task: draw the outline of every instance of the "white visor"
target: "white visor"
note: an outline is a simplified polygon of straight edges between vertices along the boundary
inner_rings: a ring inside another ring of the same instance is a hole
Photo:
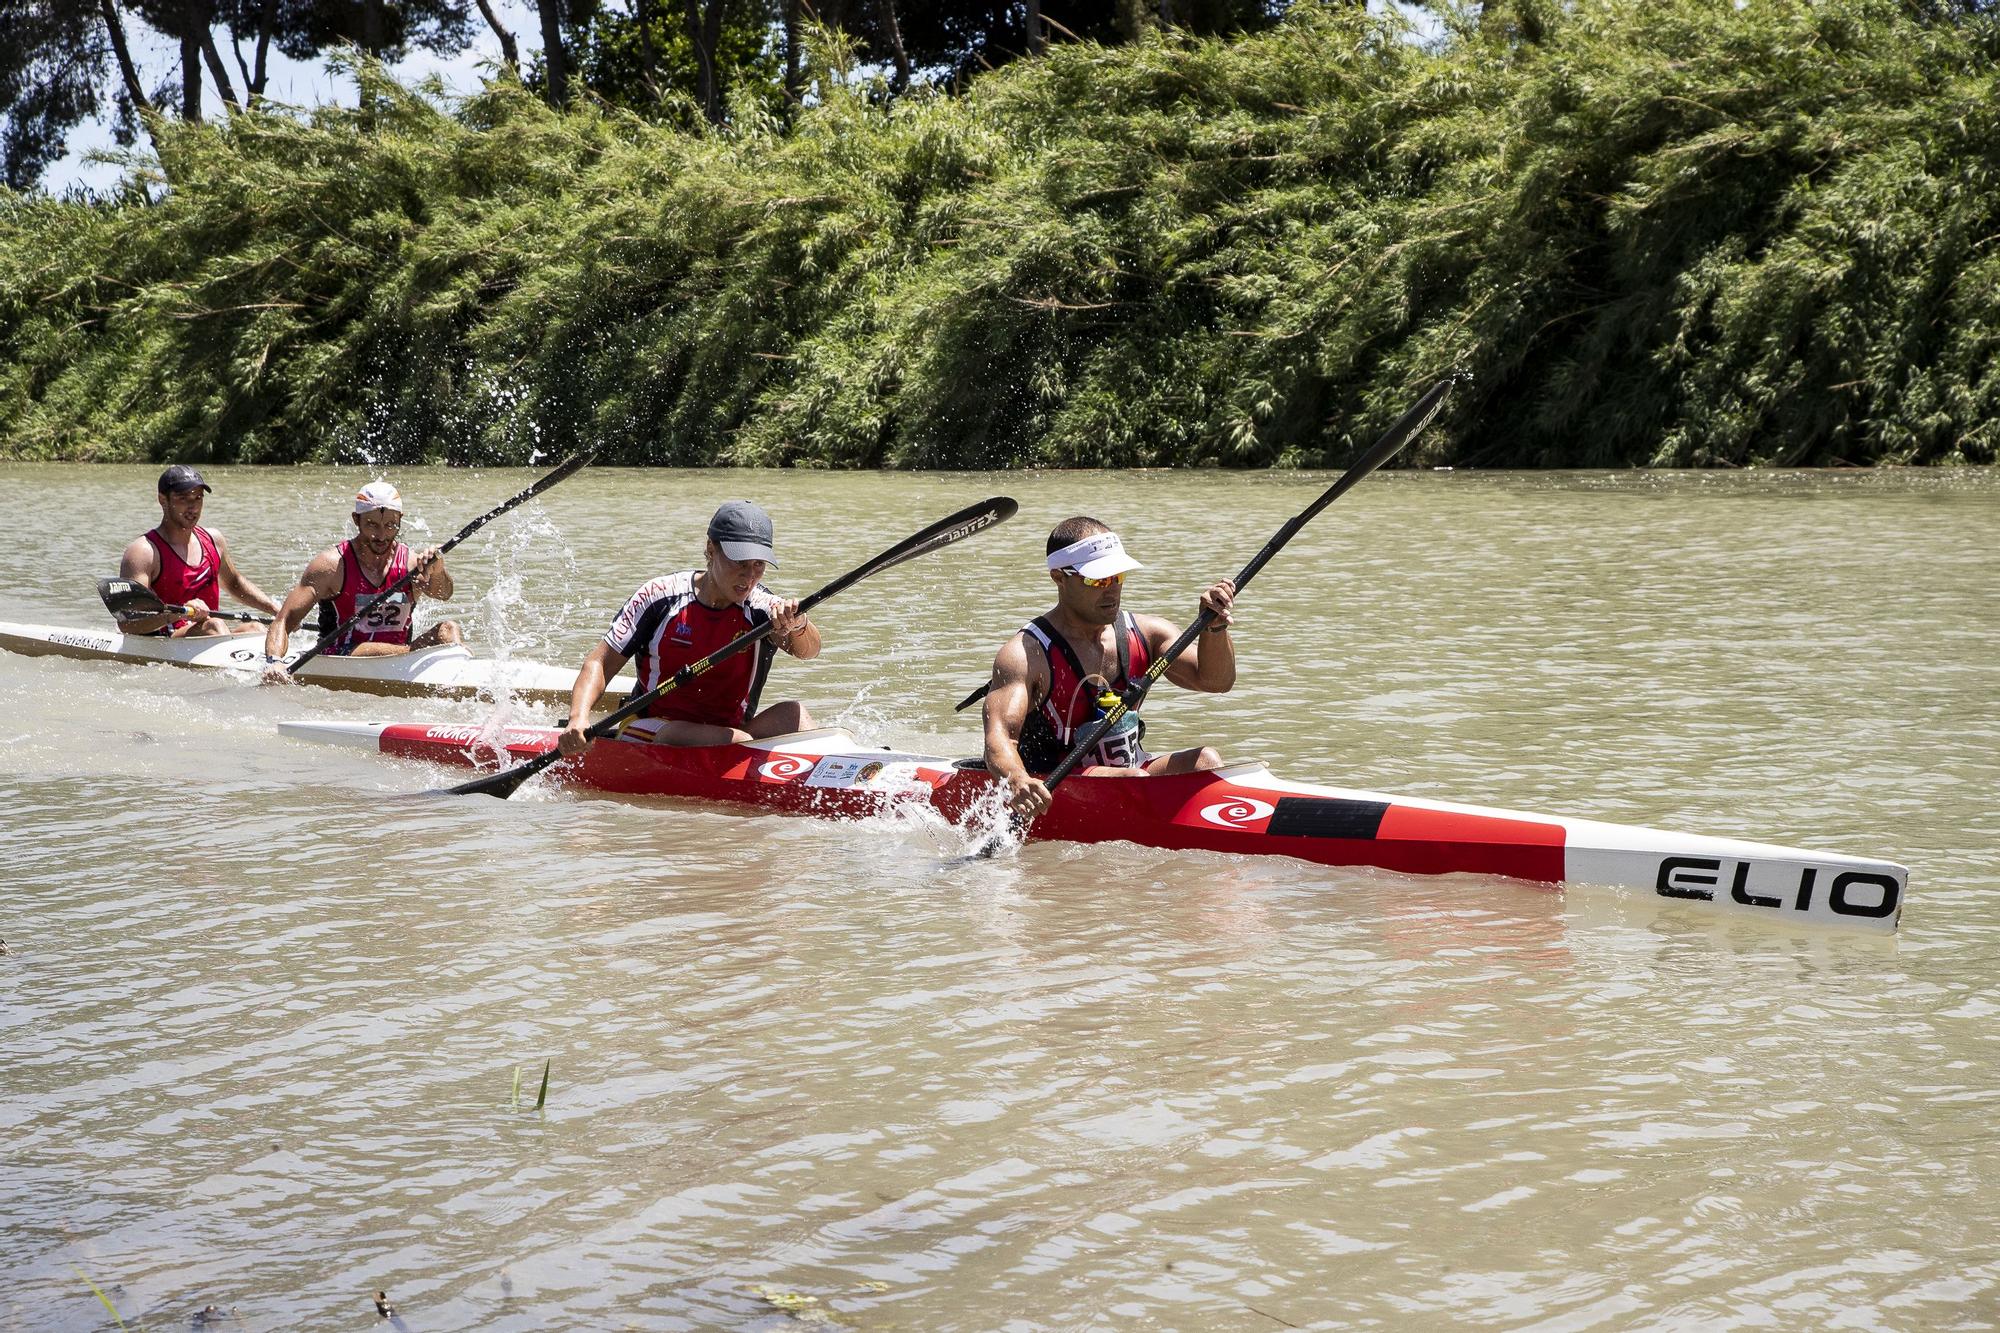
[[[402,513],[403,504],[399,493],[395,487],[386,481],[375,481],[364,486],[356,495],[353,512],[357,515],[385,509]]]
[[[1046,558],[1051,570],[1073,569],[1086,578],[1103,578],[1141,568],[1141,564],[1126,553],[1117,534],[1108,531],[1094,534],[1055,551]]]

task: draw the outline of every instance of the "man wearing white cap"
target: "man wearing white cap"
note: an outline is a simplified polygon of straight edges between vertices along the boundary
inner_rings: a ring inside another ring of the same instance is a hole
[[[315,555],[285,600],[266,636],[266,682],[284,682],[292,679],[281,660],[287,652],[289,634],[316,604],[320,607],[319,628],[322,636],[359,612],[361,618],[326,651],[330,655],[386,656],[463,640],[457,623],[445,620],[412,638],[412,625],[419,596],[449,600],[455,587],[436,546],[414,554],[399,538],[404,506],[397,488],[383,480],[363,486],[355,498],[351,516],[356,535]],[[415,566],[421,570],[405,590],[384,598],[381,593]]]
[[[254,624],[233,625],[210,615],[220,608],[220,592],[225,589],[239,601],[268,614],[275,614],[278,604],[238,570],[222,532],[201,525],[205,496],[212,488],[197,469],[178,463],[163,470],[156,489],[162,517],[159,525],[131,542],[122,555],[120,576],[135,585],[149,589],[163,602],[185,610],[119,617],[122,633],[179,637],[254,632]]]
[[[1118,536],[1096,519],[1078,516],[1059,524],[1048,537],[1046,566],[1059,594],[1056,606],[1014,635],[997,653],[984,711],[985,759],[990,770],[1009,784],[1011,808],[1031,819],[1046,810],[1051,796],[1038,775],[1052,770],[1098,717],[1104,692],[1122,693],[1181,633],[1175,625],[1159,617],[1123,611],[1122,586],[1126,573],[1144,567],[1126,553]],[[1235,682],[1235,654],[1229,630],[1234,583],[1223,579],[1202,592],[1200,605],[1214,613],[1214,623],[1165,671],[1165,679],[1185,688],[1208,693],[1228,692]],[[1221,756],[1207,746],[1155,757],[1144,753],[1136,732],[1106,737],[1080,771],[1102,775],[1183,773],[1222,766]]]
[[[791,599],[779,599],[761,581],[766,569],[776,567],[773,524],[765,510],[750,501],[732,500],[716,509],[707,528],[703,566],[658,577],[638,588],[580,667],[571,703],[571,721],[558,743],[565,754],[579,754],[591,743],[584,731],[593,705],[628,660],[635,661],[635,693],[644,692],[749,631],[770,625],[772,630],[755,651],[741,652],[655,701],[646,715],[627,724],[625,737],[681,746],[723,745],[808,730],[815,725],[801,702],[784,701],[759,709],[758,701],[775,650],[803,660],[818,656],[822,646],[819,630]]]

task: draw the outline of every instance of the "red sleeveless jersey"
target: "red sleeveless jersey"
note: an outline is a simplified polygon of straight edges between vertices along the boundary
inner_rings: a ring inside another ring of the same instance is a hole
[[[155,528],[144,535],[159,556],[160,572],[152,581],[153,592],[167,605],[184,605],[198,598],[212,611],[219,608],[219,552],[213,538],[204,528],[196,527],[194,533],[200,553],[199,563],[189,564]],[[168,627],[173,629],[189,623],[185,618]]]
[[[411,566],[411,548],[400,542],[396,545],[381,583],[372,583],[364,576],[349,539],[338,546],[342,572],[342,586],[334,598],[321,601],[320,627],[322,635],[362,610],[361,619],[325,652],[331,655],[349,655],[358,644],[369,643],[406,644],[410,641],[415,601],[407,587],[385,601],[380,598],[383,589],[399,581]]]

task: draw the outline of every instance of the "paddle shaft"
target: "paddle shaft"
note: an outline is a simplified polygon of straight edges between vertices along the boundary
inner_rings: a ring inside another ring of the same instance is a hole
[[[272,624],[272,618],[249,612],[227,612],[211,610],[208,618],[226,621],[265,624]],[[160,609],[162,613],[183,614],[189,609],[185,606],[163,604]]]
[[[1368,451],[1313,503],[1285,524],[1232,581],[1238,595],[1265,566],[1311,519],[1403,448],[1426,427],[1440,409],[1452,381],[1446,379],[1431,387]],[[1090,727],[1043,782],[1052,792],[1125,714],[1138,706],[1156,681],[1215,619],[1215,613],[1204,606],[1192,624],[1136,679],[1130,682],[1116,704]]]
[[[598,451],[593,447],[580,452],[517,494],[471,521],[437,548],[440,558],[487,523],[563,481],[588,464]],[[329,649],[368,612],[369,607],[357,607],[357,611],[320,637],[314,645],[283,664],[286,674],[295,675],[306,664]],[[424,562],[418,562],[375,598],[376,602],[383,601],[405,590],[426,566]]]
[[[866,577],[971,536],[1010,517],[1018,509],[1015,500],[997,496],[937,522],[799,601],[800,616]],[[662,695],[683,685],[766,638],[774,627],[768,620],[705,657],[683,667],[652,688],[629,698],[625,704],[587,728],[584,735],[596,739],[611,738],[627,720],[639,715]],[[450,794],[484,794],[507,798],[533,775],[562,760],[560,749],[551,749],[521,764],[447,789]]]

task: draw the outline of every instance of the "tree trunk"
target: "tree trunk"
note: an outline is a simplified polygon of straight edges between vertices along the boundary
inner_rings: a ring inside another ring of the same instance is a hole
[[[1042,18],[1040,0],[1027,0],[1027,15],[1026,20],[1028,43],[1028,48],[1031,55],[1041,56],[1046,50],[1046,33]]]
[[[893,92],[899,93],[908,87],[911,68],[901,35],[893,0],[876,0],[877,17],[896,72],[890,86]],[[1038,8],[1037,0],[1029,0],[1031,11]]]
[[[262,98],[268,82],[267,58],[276,16],[276,0],[267,0],[260,12],[260,24],[253,77],[249,81],[249,95],[253,98]]]
[[[685,0],[685,26],[697,62],[699,95],[705,118],[711,124],[720,124],[722,120],[722,100],[717,55],[724,0]]]
[[[199,0],[186,0],[183,4],[180,41],[182,73],[182,116],[185,121],[194,123],[201,121],[202,62],[203,56],[198,33],[205,19],[205,5]]]
[[[126,40],[126,36],[115,0],[99,0],[100,11],[119,66],[126,93],[136,110],[142,113],[151,113],[154,109],[141,83]]]
[[[232,14],[226,21],[229,39],[231,44],[231,55],[244,82],[246,93],[246,99],[254,99],[258,91],[253,85],[252,73],[243,56],[241,48],[241,34],[236,26],[235,16]]]
[[[568,74],[566,57],[560,29],[560,8],[563,0],[537,0],[543,44],[543,60],[548,79],[548,90],[551,103],[559,108],[568,102]]]
[[[372,57],[380,59],[387,43],[386,22],[382,0],[363,0],[363,20],[362,47]]]
[[[519,71],[518,49],[513,34],[503,26],[487,0],[476,0],[479,10],[489,27],[495,34],[501,45],[503,59],[508,67],[518,75]]]
[[[204,58],[219,93],[232,110],[241,109],[241,104],[236,96],[234,89],[213,39],[213,32],[204,14],[204,21],[200,29],[200,41]]]
[[[796,107],[801,103],[804,89],[803,64],[801,57],[802,35],[801,12],[801,0],[784,0],[783,13],[783,36],[785,47],[785,71],[784,78],[785,100],[789,106]]]
[[[642,80],[650,95],[657,101],[660,93],[657,75],[658,65],[658,54],[654,36],[654,12],[651,0],[635,0],[635,16],[639,26],[642,70]]]

